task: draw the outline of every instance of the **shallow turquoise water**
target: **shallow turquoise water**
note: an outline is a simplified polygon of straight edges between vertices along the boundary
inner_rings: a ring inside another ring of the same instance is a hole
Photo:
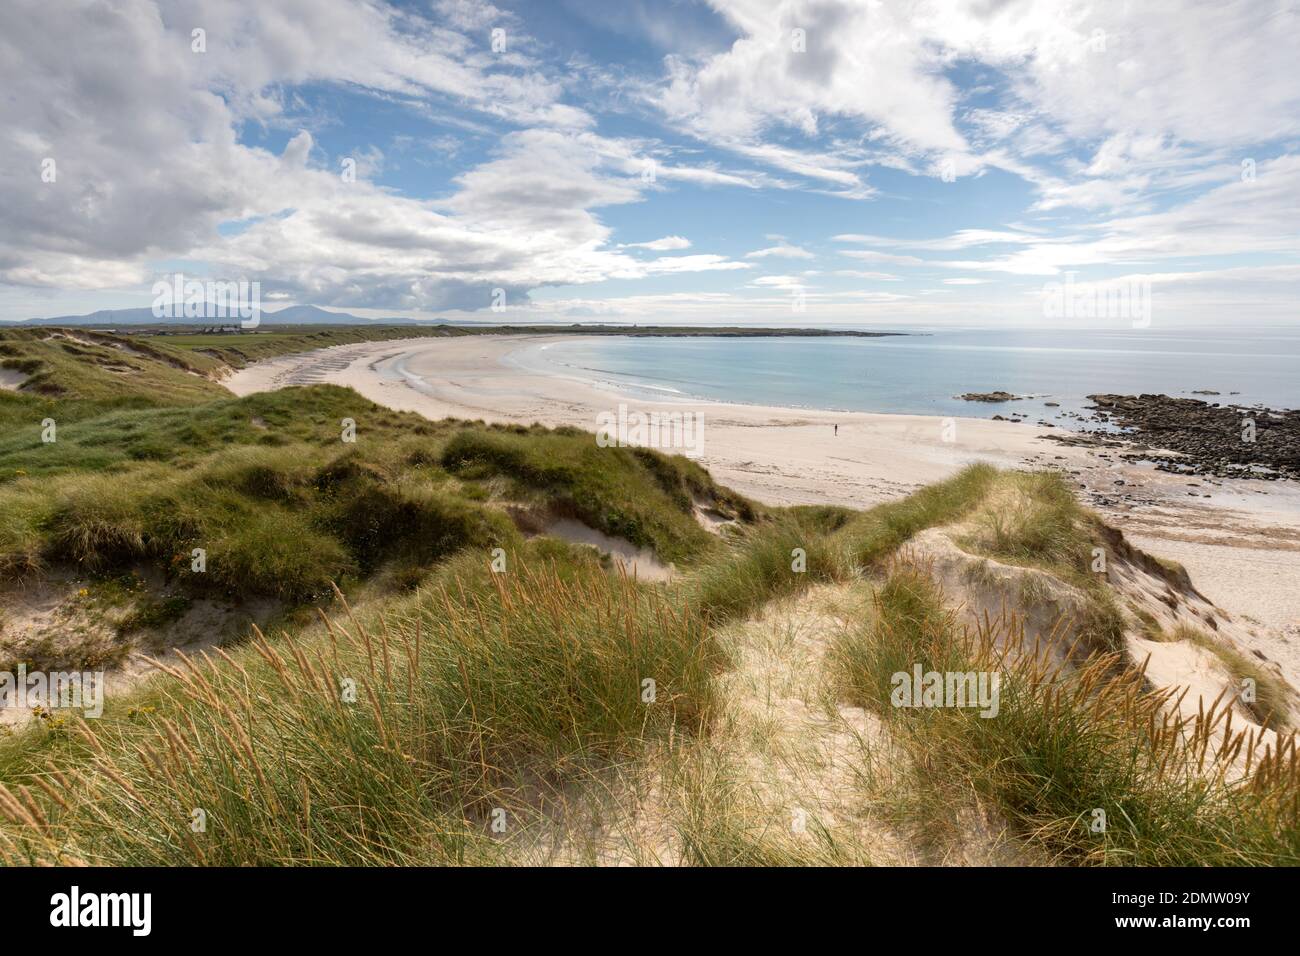
[[[1300,333],[1282,330],[1244,332],[1127,330],[1074,332],[1033,330],[999,331],[962,330],[886,338],[782,338],[762,339],[592,338],[537,346],[515,354],[513,361],[526,367],[608,383],[649,398],[688,397],[748,403],[842,410],[986,417],[1020,411],[1033,420],[1044,418],[1071,425],[1064,413],[1085,411],[1086,395],[1101,392],[1132,394],[1158,393],[1245,405],[1260,403],[1276,408],[1300,408]],[[999,389],[1034,397],[1030,400],[998,404],[964,402],[954,397],[967,391],[985,392]],[[1219,391],[1220,396],[1190,395],[1198,388]]]

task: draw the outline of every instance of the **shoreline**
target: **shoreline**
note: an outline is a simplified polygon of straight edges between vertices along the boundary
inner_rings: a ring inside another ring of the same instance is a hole
[[[844,451],[864,451],[850,447],[849,435],[869,433],[894,450],[908,450],[887,485],[909,484],[911,490],[939,479],[974,460],[1010,466],[1021,455],[1057,453],[1057,447],[1029,425],[982,418],[853,411],[720,401],[680,395],[649,398],[615,382],[591,379],[519,365],[509,360],[512,353],[573,338],[558,334],[521,342],[517,337],[497,336],[432,340],[418,339],[347,345],[260,361],[227,377],[222,384],[238,395],[300,384],[330,383],[349,386],[378,404],[440,418],[481,419],[490,423],[568,425],[595,432],[600,413],[616,412],[619,402],[646,412],[698,412],[704,419],[707,436],[699,462],[712,470],[738,471],[733,454],[736,429],[743,429],[750,450],[794,452],[795,447],[764,440],[757,429],[808,432],[820,425],[825,433],[809,437],[810,443],[828,445],[838,439]],[[834,503],[866,508],[893,495],[892,489],[873,496],[812,481],[805,495],[749,475],[729,483],[772,504]],[[943,423],[950,418],[957,427],[945,442]]]
[[[1300,485],[1172,474],[1122,457],[1124,449],[1062,445],[1053,439],[1059,429],[992,419],[824,410],[706,401],[685,397],[650,399],[572,376],[551,375],[507,361],[510,353],[571,338],[566,335],[530,337],[477,335],[351,344],[257,362],[222,381],[237,396],[294,385],[331,383],[351,387],[376,404],[433,418],[481,419],[491,423],[565,425],[596,432],[601,414],[617,413],[619,402],[643,412],[695,412],[703,417],[703,448],[696,460],[724,484],[769,505],[836,504],[862,509],[904,495],[978,460],[1009,468],[1057,468],[1070,475],[1083,500],[1145,550],[1183,564],[1205,596],[1257,629],[1260,650],[1282,663],[1293,683],[1300,683],[1300,536]]]

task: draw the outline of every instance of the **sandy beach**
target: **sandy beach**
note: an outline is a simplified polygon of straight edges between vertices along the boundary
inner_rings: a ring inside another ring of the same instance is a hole
[[[1300,533],[1300,490],[1289,483],[1210,479],[1173,475],[1122,460],[1112,451],[1060,445],[1050,439],[1056,428],[983,419],[824,411],[688,400],[646,401],[604,383],[536,371],[535,351],[563,339],[559,336],[470,336],[447,339],[416,339],[342,346],[258,363],[234,374],[223,383],[238,395],[296,385],[326,383],[348,386],[376,403],[434,418],[453,417],[497,422],[569,425],[596,432],[603,416],[617,416],[620,404],[643,414],[689,412],[702,417],[702,440],[696,459],[720,481],[753,498],[771,504],[828,503],[862,508],[906,494],[978,460],[1005,467],[1056,467],[1072,473],[1084,499],[1144,550],[1185,565],[1199,590],[1249,628],[1262,652],[1281,663],[1294,683],[1300,681]]]

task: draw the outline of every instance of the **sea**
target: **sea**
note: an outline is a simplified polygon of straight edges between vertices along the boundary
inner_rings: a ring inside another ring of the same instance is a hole
[[[1047,420],[1068,428],[1081,426],[1088,413],[1088,395],[1160,393],[1224,404],[1300,409],[1300,329],[1211,330],[1131,329],[1115,330],[955,329],[918,331],[884,338],[589,337],[534,345],[512,354],[511,363],[531,370],[580,379],[651,400],[697,399],[814,409],[975,417],[1022,415],[1030,421]],[[993,404],[961,400],[960,394],[1000,390],[1023,396],[1022,400]]]

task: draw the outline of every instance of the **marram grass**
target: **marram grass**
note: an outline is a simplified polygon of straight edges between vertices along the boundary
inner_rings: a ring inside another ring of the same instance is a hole
[[[713,703],[712,673],[723,664],[709,631],[692,611],[670,606],[660,594],[595,567],[570,575],[522,564],[479,588],[454,578],[418,594],[404,608],[369,625],[349,615],[328,621],[315,641],[256,638],[249,647],[164,667],[161,695],[148,713],[65,728],[79,738],[78,760],[60,760],[0,790],[0,859],[9,864],[232,865],[346,865],[484,862],[494,858],[491,817],[529,777],[552,781],[581,776],[593,764],[635,756],[650,740],[705,731]]]
[[[1022,650],[1022,634],[1014,617],[962,628],[926,567],[904,558],[890,566],[873,618],[842,634],[827,662],[844,698],[881,713],[912,758],[911,789],[901,804],[913,825],[942,814],[945,808],[974,794],[997,810],[1021,840],[1060,863],[1118,865],[1300,865],[1300,779],[1294,734],[1266,738],[1257,726],[1236,721],[1222,697],[1189,716],[1178,716],[1173,689],[1151,690],[1142,673],[1111,653],[1095,653],[1080,667],[1050,663],[1046,654]],[[982,717],[975,708],[891,706],[890,677],[919,663],[925,671],[1000,673],[1000,707],[996,717]]]

